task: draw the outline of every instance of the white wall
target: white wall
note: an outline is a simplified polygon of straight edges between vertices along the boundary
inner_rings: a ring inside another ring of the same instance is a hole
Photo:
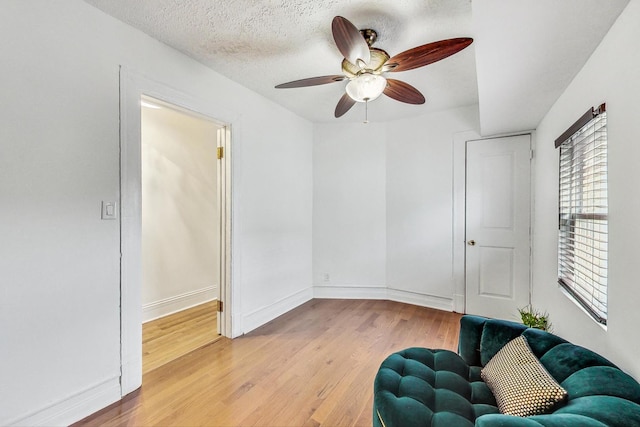
[[[218,130],[222,127],[212,121],[167,107],[159,108],[142,107],[142,136],[141,140],[142,166],[142,291],[143,321],[163,316],[216,298],[219,283],[220,219],[218,202],[217,163],[216,151]]]
[[[454,291],[453,260],[453,142],[455,133],[480,130],[477,106],[433,113],[421,117],[389,123],[387,146],[387,282],[388,288],[435,297],[431,304],[437,304],[437,298],[443,298],[442,304],[451,304]]]
[[[453,309],[454,280],[453,275],[453,140],[456,133],[479,129],[477,105],[463,108],[432,113],[414,118],[384,123],[357,124],[316,124],[313,156],[314,174],[313,249],[314,293],[320,297],[388,298],[447,309]]]
[[[0,359],[3,365],[0,392],[0,424],[68,424],[119,398],[120,352],[119,299],[119,221],[100,221],[100,200],[119,200],[119,66],[123,64],[184,93],[209,100],[217,107],[219,120],[232,121],[234,158],[233,235],[233,307],[236,332],[241,333],[311,297],[312,124],[304,120],[81,1],[7,0],[0,2],[0,38],[3,42],[3,64],[0,68],[0,118],[0,325]]]
[[[313,282],[315,286],[324,287],[326,292],[347,292],[347,288],[384,288],[386,284],[386,205],[385,199],[386,183],[385,160],[386,127],[384,123],[337,123],[333,124],[319,124],[315,125],[313,156],[314,189],[313,212]]]
[[[251,144],[234,151],[234,234],[236,248],[233,252],[233,297],[240,301],[242,307],[239,311],[234,304],[234,311],[243,313],[241,319],[234,318],[234,330],[238,332],[237,327],[242,326],[242,332],[248,332],[312,298],[312,245],[312,125],[263,99],[256,105],[262,113],[251,116]],[[243,131],[242,137],[245,141],[249,136]],[[238,142],[232,134],[233,143]],[[238,240],[242,246],[238,248]]]
[[[640,235],[638,216],[640,205],[637,187],[640,182],[640,135],[637,104],[640,97],[640,52],[636,42],[640,37],[640,2],[631,1],[589,60],[544,118],[537,129],[534,165],[535,183],[533,282],[533,304],[543,310],[548,310],[557,333],[567,339],[596,351],[640,379],[640,367],[637,356],[640,352],[637,327],[640,322],[638,274],[637,270]],[[608,325],[605,331],[563,294],[557,285],[557,224],[558,152],[553,146],[554,140],[579,117],[592,106],[598,106],[603,102],[607,103],[609,152],[608,159],[609,220]]]

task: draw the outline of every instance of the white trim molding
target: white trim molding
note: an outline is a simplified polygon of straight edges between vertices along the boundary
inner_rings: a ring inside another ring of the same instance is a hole
[[[453,204],[452,214],[453,222],[453,243],[452,241],[453,257],[452,274],[454,285],[453,292],[454,296],[453,305],[453,311],[460,313],[466,313],[466,271],[465,267],[466,239],[466,141],[480,139],[481,137],[479,133],[475,131],[465,131],[454,134],[452,147],[453,153],[453,186],[452,190]]]
[[[314,298],[325,299],[369,299],[382,300],[387,299],[387,288],[384,286],[353,286],[317,285],[313,287],[313,294]]]
[[[281,299],[273,304],[261,308],[244,315],[242,321],[243,333],[247,333],[257,328],[291,310],[305,303],[313,298],[313,292],[312,288],[307,288]]]
[[[156,319],[208,302],[212,301],[217,299],[218,290],[217,286],[211,286],[200,289],[187,292],[142,305],[142,319],[143,323]]]
[[[453,225],[453,256],[452,275],[454,283],[453,294],[453,311],[460,313],[466,313],[466,195],[466,147],[468,141],[529,134],[533,140],[534,131],[516,132],[490,136],[482,136],[476,131],[470,130],[453,134],[452,148],[453,158],[453,207],[452,211]],[[533,199],[531,199],[531,212],[533,212]],[[532,274],[532,268],[529,273]],[[530,275],[530,284],[532,280]]]
[[[405,303],[452,312],[453,310],[453,300],[449,298],[417,293],[380,286],[367,287],[359,286],[314,286],[313,291],[314,298],[325,299],[364,299],[387,300]]]
[[[141,246],[141,123],[140,104],[141,96],[145,95],[203,115],[226,127],[240,122],[239,116],[221,108],[211,101],[175,89],[166,84],[148,77],[125,66],[120,66],[120,175],[121,277],[121,396],[125,396],[140,387],[142,383],[142,312],[141,291],[142,279]],[[225,254],[225,269],[227,275],[221,288],[230,288],[235,292],[239,292],[232,279],[228,274],[232,267],[229,253],[232,236],[227,235],[224,241],[227,246]],[[239,302],[233,298],[225,301],[224,294],[222,300],[226,304],[225,312],[230,322]],[[230,190],[231,158],[226,154],[225,171],[228,176],[224,184]],[[230,219],[231,206],[227,204],[225,231],[231,231]],[[221,333],[227,337],[234,326],[227,323]],[[225,152],[230,149],[227,141]]]
[[[453,297],[453,310],[454,312],[464,314],[465,312],[465,295],[463,294],[454,294]]]
[[[37,411],[26,416],[15,419],[8,422],[8,426],[68,426],[105,407],[121,399],[119,377],[114,377],[97,384]]]
[[[121,397],[142,386],[142,315],[141,304],[142,265],[141,232],[142,228],[141,205],[141,150],[140,146],[141,124],[140,99],[144,78],[121,66],[120,75],[120,186],[121,265],[120,267],[121,281]]]
[[[436,309],[452,312],[453,310],[453,303],[452,299],[443,297],[423,294],[388,288],[387,293],[388,300],[405,303]]]

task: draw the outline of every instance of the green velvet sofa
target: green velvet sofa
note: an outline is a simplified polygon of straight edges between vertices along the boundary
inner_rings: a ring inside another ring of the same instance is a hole
[[[555,335],[517,323],[467,315],[462,317],[458,353],[445,350],[432,350],[424,348],[409,348],[391,355],[382,363],[374,382],[373,425],[377,427],[469,427],[473,426],[486,427],[566,427],[570,426],[589,427],[603,427],[607,426],[626,427],[640,426],[640,384],[609,361],[588,349],[572,344]],[[504,345],[520,335],[524,335],[532,351],[546,369],[568,393],[566,401],[556,406],[552,413],[531,416],[526,418],[500,414],[494,396],[480,376],[481,369]]]

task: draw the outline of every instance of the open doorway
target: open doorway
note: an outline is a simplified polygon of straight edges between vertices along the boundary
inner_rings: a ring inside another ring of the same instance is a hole
[[[231,338],[233,334],[232,313],[234,302],[231,293],[233,279],[231,275],[232,223],[232,150],[231,125],[240,121],[238,116],[220,107],[219,102],[180,91],[121,65],[120,72],[120,196],[121,258],[120,262],[121,282],[120,289],[121,319],[121,395],[125,396],[142,386],[142,331],[143,315],[142,305],[142,167],[141,102],[144,96],[186,112],[211,120],[223,127],[217,134],[216,150],[218,179],[218,205],[220,209],[220,275],[218,293],[217,331],[223,336]]]
[[[212,119],[147,96],[141,96],[141,145],[142,223],[141,231],[142,287],[142,362],[143,374],[216,340],[220,337],[217,327],[217,302],[220,288],[221,242],[220,188],[217,157],[218,137],[224,126]]]

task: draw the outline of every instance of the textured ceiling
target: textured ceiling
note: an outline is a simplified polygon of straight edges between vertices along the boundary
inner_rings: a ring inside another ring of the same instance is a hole
[[[378,40],[374,46],[385,50],[392,55],[422,44],[453,37],[473,37],[475,42],[460,53],[420,69],[396,73],[392,76],[413,85],[425,95],[427,102],[423,105],[407,105],[382,96],[369,105],[369,120],[384,121],[479,103],[482,134],[492,134],[533,129],[584,64],[629,0],[473,0],[422,0],[113,0],[84,0],[98,8],[199,61],[220,73],[314,122],[358,122],[364,119],[364,104],[358,104],[338,120],[333,117],[335,105],[344,92],[346,82],[296,89],[273,89],[276,84],[304,78],[341,73],[341,57],[331,35],[331,21],[335,15],[345,16],[359,28],[372,28],[378,32]]]
[[[372,28],[378,32],[378,40],[374,46],[386,50],[390,56],[416,46],[447,38],[471,36],[471,0],[340,0],[239,0],[227,1],[205,0],[85,0],[103,11],[192,57],[220,73],[312,121],[336,121],[333,115],[336,104],[344,92],[345,82],[307,88],[289,89],[274,89],[275,85],[293,80],[331,74],[341,74],[341,56],[331,36],[331,21],[335,15],[345,16],[359,28]],[[369,105],[369,117],[372,121],[387,120],[465,105],[478,103],[474,51],[472,45],[456,55],[421,69],[394,74],[394,78],[403,80],[419,89],[427,99],[426,104],[419,106],[403,104],[383,96]],[[363,121],[364,105],[358,104],[338,121]]]

